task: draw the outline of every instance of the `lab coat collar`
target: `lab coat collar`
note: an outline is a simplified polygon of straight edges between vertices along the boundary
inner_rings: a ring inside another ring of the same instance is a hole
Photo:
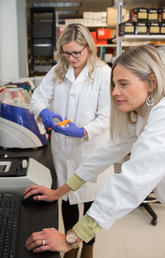
[[[88,79],[88,65],[85,66],[77,78],[75,78],[74,73],[74,69],[72,65],[69,65],[69,67],[67,73],[65,75],[66,78],[73,83],[74,82],[76,81],[78,83],[85,80],[87,77]]]

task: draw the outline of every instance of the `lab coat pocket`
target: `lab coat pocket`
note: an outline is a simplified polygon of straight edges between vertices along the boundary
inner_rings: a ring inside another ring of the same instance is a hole
[[[80,102],[79,104],[81,109],[83,121],[84,123],[85,124],[94,119],[96,115],[97,109],[98,93],[93,91],[86,91],[88,92],[82,93]]]

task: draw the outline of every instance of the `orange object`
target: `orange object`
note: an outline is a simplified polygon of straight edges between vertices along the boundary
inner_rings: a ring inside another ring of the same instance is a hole
[[[106,28],[98,28],[97,31],[97,39],[102,39],[106,40],[111,38],[111,30]]]
[[[96,31],[90,31],[91,34],[94,40],[95,44],[97,44],[97,35]]]
[[[60,126],[64,125],[70,122],[71,120],[70,119],[66,119],[66,120],[60,122],[56,125]],[[50,130],[53,128],[51,127],[49,128],[47,129]]]

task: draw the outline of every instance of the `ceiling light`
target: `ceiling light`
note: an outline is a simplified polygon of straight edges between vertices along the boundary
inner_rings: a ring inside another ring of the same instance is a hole
[[[33,7],[53,7],[57,8],[66,7],[78,7],[80,6],[80,2],[56,2],[54,3],[33,3]]]

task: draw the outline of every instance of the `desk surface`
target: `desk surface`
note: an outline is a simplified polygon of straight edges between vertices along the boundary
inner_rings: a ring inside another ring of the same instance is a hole
[[[28,237],[33,232],[39,231],[47,227],[53,227],[58,228],[58,208],[57,201],[53,203],[44,203],[26,204],[21,203],[21,227],[20,232],[19,243],[18,258],[30,258],[35,257],[54,258],[58,258],[60,257],[59,253],[48,252],[36,254],[29,252],[25,249],[25,242]],[[7,153],[9,157],[30,157],[37,160],[50,169],[52,176],[53,181],[52,188],[56,188],[56,176],[49,144],[46,146],[41,148],[35,149],[11,149],[5,150],[2,148],[0,148],[0,157]]]

